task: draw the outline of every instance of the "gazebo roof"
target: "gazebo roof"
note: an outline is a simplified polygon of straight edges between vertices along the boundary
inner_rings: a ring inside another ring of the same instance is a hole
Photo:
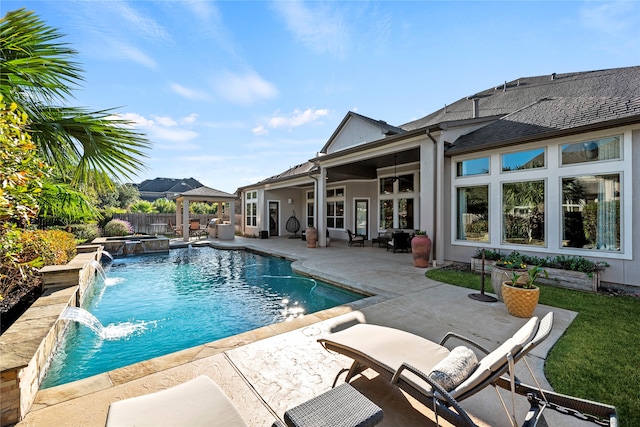
[[[228,193],[205,186],[203,186],[175,195],[177,196],[172,197],[177,200],[181,199],[198,200],[232,201],[237,199],[237,196],[234,194]]]

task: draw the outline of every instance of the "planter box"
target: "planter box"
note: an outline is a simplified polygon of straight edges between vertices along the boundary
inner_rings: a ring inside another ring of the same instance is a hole
[[[600,285],[600,272],[587,273],[561,269],[549,268],[545,268],[549,276],[549,278],[541,277],[535,282],[541,284],[579,290],[597,292]],[[477,258],[471,258],[471,270],[480,273],[482,270],[482,260]],[[490,274],[496,262],[485,260],[485,274]],[[530,269],[532,266],[528,266]]]

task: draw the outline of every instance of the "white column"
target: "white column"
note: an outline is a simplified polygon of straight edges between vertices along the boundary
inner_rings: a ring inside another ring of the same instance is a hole
[[[229,202],[230,216],[230,223],[233,230],[233,234],[235,239],[235,201],[234,202],[233,200]]]
[[[325,212],[326,208],[326,182],[327,176],[325,167],[320,166],[320,176],[317,182],[316,201],[316,210],[317,214],[316,221],[316,225],[318,232],[318,247],[326,247],[326,216]]]
[[[185,241],[189,241],[189,200],[185,198],[183,202],[183,214],[182,212],[183,222],[182,226],[183,234],[183,240]]]

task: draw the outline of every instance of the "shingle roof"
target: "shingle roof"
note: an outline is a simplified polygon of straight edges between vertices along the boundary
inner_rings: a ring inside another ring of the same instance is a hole
[[[314,170],[315,166],[312,162],[308,161],[307,162],[294,166],[279,174],[269,177],[264,180],[259,182],[259,184],[263,183],[276,181],[289,178],[306,175],[310,172]]]
[[[145,180],[137,186],[139,191],[148,192],[180,192],[199,187],[203,185],[198,181],[193,178],[185,178],[181,179],[169,178],[156,178],[152,180]]]
[[[236,198],[236,195],[229,193],[224,192],[219,190],[204,186],[202,186],[197,188],[189,190],[180,194],[180,196],[198,197],[221,198]]]
[[[489,145],[496,146],[536,137],[541,138],[552,133],[628,118],[635,118],[640,122],[640,96],[630,99],[617,97],[607,98],[581,97],[577,98],[548,98],[506,116],[482,128],[461,137],[456,140],[454,145],[448,149],[448,154],[460,153],[480,146],[485,147]]]
[[[610,98],[631,100],[640,96],[640,66],[632,67],[521,78],[508,82],[461,99],[429,115],[401,126],[404,130],[412,130],[445,122],[469,119],[473,117],[473,97],[478,99],[478,117],[485,117],[505,115],[521,110],[523,114],[519,116],[525,123],[537,125],[536,115],[540,114],[540,110],[535,108],[526,109],[525,107],[540,104],[542,99],[566,99],[552,106],[558,114],[565,114],[558,109],[564,107],[573,112],[573,117],[563,119],[567,125],[578,122],[583,107],[588,107],[592,113],[598,112],[597,120],[608,120],[620,114],[618,108],[622,108],[624,104],[617,100],[611,111],[599,110],[588,99],[599,101]],[[546,114],[546,122],[552,122],[550,114]],[[552,103],[545,103],[543,108],[549,107]]]

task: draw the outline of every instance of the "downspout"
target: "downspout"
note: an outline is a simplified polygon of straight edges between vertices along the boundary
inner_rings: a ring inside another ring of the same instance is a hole
[[[427,128],[426,134],[433,143],[436,148],[434,167],[434,180],[435,202],[435,207],[433,210],[435,217],[433,222],[434,226],[432,241],[433,242],[432,257],[434,266],[444,261],[441,251],[443,247],[443,217],[443,188],[444,184],[443,180],[444,166],[444,148],[443,144],[438,144],[438,142],[433,136]]]

